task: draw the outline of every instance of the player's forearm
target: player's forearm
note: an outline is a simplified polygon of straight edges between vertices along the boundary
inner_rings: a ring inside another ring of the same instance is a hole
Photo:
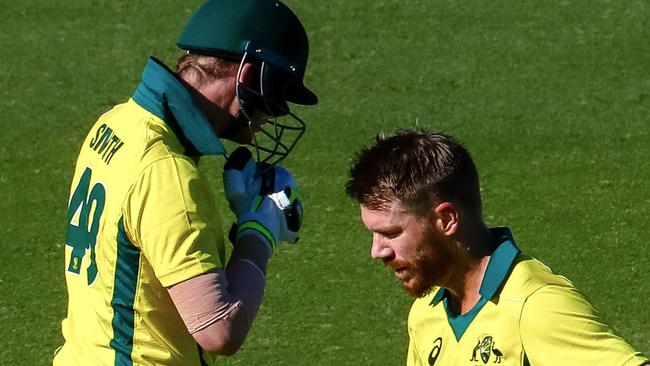
[[[226,275],[228,282],[228,290],[232,296],[242,302],[243,308],[246,312],[248,322],[250,325],[256,316],[262,301],[264,293],[266,267],[270,254],[265,243],[261,239],[254,235],[246,235],[239,238],[234,248],[229,262],[226,269]]]
[[[233,308],[226,318],[217,321],[200,331],[193,334],[198,343],[206,350],[224,355],[232,355],[239,349],[244,342],[260,307],[264,293],[266,265],[270,256],[264,243],[259,242],[258,237],[247,235],[238,239],[225,272],[227,283],[228,297],[237,301],[237,306]]]
[[[228,266],[229,267],[237,261],[249,261],[257,267],[265,277],[268,260],[271,256],[271,253],[265,239],[258,232],[250,231],[239,237],[236,244],[233,249]]]
[[[188,280],[171,287],[169,293],[188,329],[200,346],[207,351],[224,355],[233,355],[243,343],[261,304],[264,292],[266,264],[270,255],[264,243],[254,236],[247,235],[241,237],[236,245],[227,268],[207,273]]]
[[[201,348],[208,352],[214,353],[225,356],[230,356],[236,353],[243,344],[245,340],[251,324],[243,307],[238,303],[238,307],[224,318],[214,322],[202,329],[191,334]]]

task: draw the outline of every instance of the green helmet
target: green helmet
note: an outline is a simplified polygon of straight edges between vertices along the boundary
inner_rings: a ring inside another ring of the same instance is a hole
[[[182,31],[177,43],[179,47],[194,53],[215,56],[239,61],[246,54],[271,65],[290,82],[284,96],[288,102],[305,105],[312,105],[318,102],[316,95],[304,86],[303,82],[308,56],[308,40],[307,35],[299,19],[286,5],[276,0],[209,0],[194,13]]]

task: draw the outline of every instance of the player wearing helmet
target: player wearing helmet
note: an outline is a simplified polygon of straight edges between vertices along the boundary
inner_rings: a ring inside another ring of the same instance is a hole
[[[302,207],[295,180],[287,170],[277,165],[292,149],[305,130],[304,122],[290,111],[289,103],[316,105],[317,97],[302,84],[308,56],[308,39],[301,22],[289,8],[275,0],[210,0],[194,13],[182,32],[177,45],[185,51],[174,73],[156,58],[150,58],[143,72],[142,81],[132,97],[101,116],[90,131],[81,147],[71,187],[65,254],[65,274],[68,291],[68,313],[61,326],[66,343],[55,354],[54,365],[200,365],[212,363],[217,354],[228,355],[235,353],[243,342],[262,301],[265,283],[266,265],[277,242],[296,243],[302,219]],[[229,236],[234,245],[230,258],[226,261],[224,238],[214,196],[196,163],[202,155],[228,155],[223,176],[227,201],[237,220]],[[257,159],[243,146],[229,156],[220,138],[254,146]]]

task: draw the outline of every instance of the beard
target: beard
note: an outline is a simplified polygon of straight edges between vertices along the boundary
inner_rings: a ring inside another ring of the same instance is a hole
[[[427,296],[435,286],[441,286],[447,276],[451,270],[452,262],[452,256],[447,244],[437,239],[433,233],[428,233],[429,240],[414,256],[412,260],[406,261],[395,261],[388,264],[391,269],[401,269],[407,272],[403,275],[398,275],[402,283],[402,287],[414,298],[419,298]]]

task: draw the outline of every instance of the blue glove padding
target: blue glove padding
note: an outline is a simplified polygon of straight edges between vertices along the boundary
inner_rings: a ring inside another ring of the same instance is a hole
[[[298,233],[302,223],[303,209],[296,183],[291,173],[282,167],[255,163],[249,150],[241,146],[233,153],[224,167],[224,185],[226,196],[237,219],[236,237],[246,234],[255,234],[264,237],[272,249],[279,242],[295,243],[298,239]]]
[[[250,209],[256,196],[259,194],[261,185],[261,176],[258,171],[258,167],[249,150],[244,147],[240,147],[231,154],[224,166],[223,179],[225,194],[230,206],[231,211],[238,217],[244,212]]]

